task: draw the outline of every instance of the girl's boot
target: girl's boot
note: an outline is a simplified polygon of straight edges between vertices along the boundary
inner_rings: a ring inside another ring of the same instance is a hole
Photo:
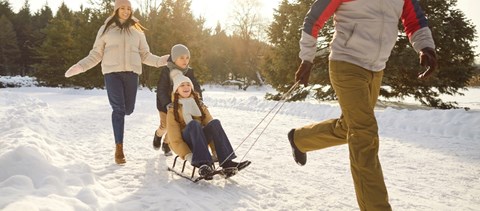
[[[125,158],[123,151],[123,144],[116,144],[115,158],[115,162],[118,164],[124,164],[126,163]]]

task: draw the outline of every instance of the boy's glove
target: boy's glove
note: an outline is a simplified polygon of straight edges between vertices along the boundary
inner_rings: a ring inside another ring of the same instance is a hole
[[[429,47],[425,47],[427,48],[423,48],[420,52],[419,59],[420,57],[420,65],[421,65],[427,68],[426,70],[418,75],[418,78],[421,79],[427,78],[436,70],[437,66],[437,60],[435,50]]]
[[[65,72],[65,77],[69,78],[69,77],[85,72],[81,66],[77,64],[76,64],[72,66]]]
[[[295,74],[295,82],[300,81],[301,84],[305,84],[303,85],[306,86],[308,85],[309,76],[313,65],[311,62],[303,60]]]

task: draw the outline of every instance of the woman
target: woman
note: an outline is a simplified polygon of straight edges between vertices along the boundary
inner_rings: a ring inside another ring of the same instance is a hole
[[[192,82],[189,78],[183,75],[181,71],[177,70],[172,70],[171,75],[174,84],[172,96],[173,102],[169,105],[167,113],[167,132],[169,135],[169,141],[171,149],[179,156],[188,161],[194,166],[199,168],[198,174],[208,180],[212,179],[213,167],[213,159],[208,146],[210,143],[213,154],[215,154],[222,168],[235,168],[241,170],[249,165],[251,161],[244,161],[239,163],[232,161],[236,156],[226,135],[219,120],[212,118],[207,108],[199,99],[198,93],[194,92]]]
[[[141,26],[136,18],[132,17],[132,10],[130,0],[116,0],[115,2],[113,15],[108,18],[98,31],[93,47],[88,56],[84,58],[67,70],[64,77],[70,77],[84,72],[102,62],[101,66],[109,101],[112,108],[112,123],[116,145],[115,160],[116,164],[122,164],[126,163],[123,151],[124,127],[124,123],[125,115],[129,115],[133,112],[135,103],[139,76],[142,72],[142,63],[151,66],[158,67],[166,65],[167,55],[160,57],[150,53],[149,47]]]

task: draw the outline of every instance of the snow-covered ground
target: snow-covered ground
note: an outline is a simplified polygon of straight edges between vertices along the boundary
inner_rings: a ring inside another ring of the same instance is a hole
[[[306,166],[300,167],[293,161],[286,134],[292,128],[329,118],[339,117],[340,111],[336,103],[297,102],[286,103],[260,138],[256,141],[258,135],[266,124],[261,125],[237,150],[237,155],[253,162],[251,166],[229,180],[219,179],[193,183],[167,171],[166,167],[172,164],[173,157],[166,157],[152,148],[152,138],[159,121],[155,105],[155,94],[147,89],[139,90],[135,112],[126,118],[125,149],[127,162],[125,166],[117,166],[113,161],[114,144],[110,118],[111,112],[105,90],[89,90],[34,87],[0,89],[0,190],[0,210],[222,210],[358,210],[350,171],[347,146],[339,146],[309,153]],[[480,88],[471,88],[465,95],[452,98],[472,110],[434,110],[405,105],[393,107],[386,103],[378,107],[377,114],[381,140],[379,152],[391,204],[394,210],[480,210]],[[247,91],[205,85],[205,101],[214,117],[220,119],[234,147],[238,146],[276,103],[262,99],[268,88],[251,88]],[[256,140],[249,153],[244,154]]]

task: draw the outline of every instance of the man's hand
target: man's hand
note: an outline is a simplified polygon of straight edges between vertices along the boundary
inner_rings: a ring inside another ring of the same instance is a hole
[[[303,60],[295,74],[295,82],[300,81],[301,84],[305,84],[303,85],[306,86],[308,85],[309,76],[313,65],[311,62]]]
[[[435,50],[429,47],[428,47],[421,49],[420,53],[419,58],[420,56],[420,65],[426,67],[426,70],[418,75],[418,78],[421,79],[425,79],[427,78],[436,70],[437,66],[437,60]]]

